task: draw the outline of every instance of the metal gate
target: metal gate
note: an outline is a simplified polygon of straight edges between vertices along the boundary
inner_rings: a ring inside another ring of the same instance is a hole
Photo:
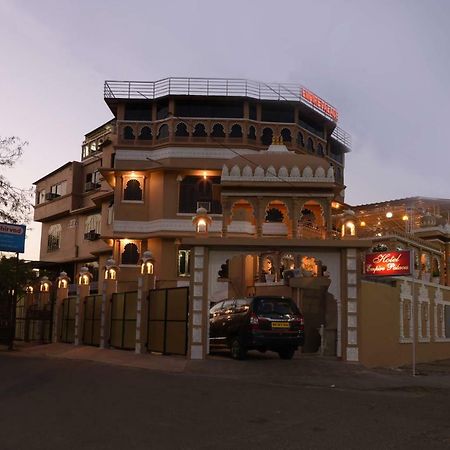
[[[1,293],[4,294],[0,296],[0,344],[6,344],[10,346],[12,337],[12,312],[11,308],[12,308],[13,299],[10,293]]]
[[[136,324],[137,302],[137,291],[130,291],[132,292],[115,293],[112,295],[111,304],[111,321],[110,344],[113,348],[133,350],[135,348],[136,338]]]
[[[25,323],[25,341],[37,341],[43,343],[50,343],[52,339],[53,303],[51,302],[42,306],[38,304],[31,305],[26,312]]]
[[[61,314],[60,342],[70,343],[74,343],[75,337],[75,321],[76,301],[77,297],[73,296],[64,299],[62,303]]]
[[[83,344],[88,345],[99,346],[100,344],[101,313],[101,309],[102,295],[90,295],[85,298],[84,305],[84,313],[83,336]]]
[[[189,287],[181,287],[179,288],[171,288],[151,290],[149,293],[147,346],[148,350],[158,352],[165,354],[173,354],[186,355],[187,351],[189,296]]]
[[[25,329],[26,317],[25,298],[21,297],[18,301],[16,307],[15,333],[15,340],[25,340]]]

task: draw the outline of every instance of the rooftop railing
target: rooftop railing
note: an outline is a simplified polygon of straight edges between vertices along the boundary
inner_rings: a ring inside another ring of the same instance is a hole
[[[104,86],[104,99],[154,99],[170,95],[209,96],[246,97],[262,100],[291,101],[301,102],[328,119],[337,122],[330,115],[325,113],[324,109],[336,110],[329,103],[314,94],[315,98],[314,103],[301,95],[304,90],[309,91],[299,84],[293,83],[265,83],[243,79],[199,78],[179,78],[167,78],[156,81],[118,81],[106,80]],[[333,132],[332,137],[347,147],[351,149],[351,136],[337,126]],[[320,104],[327,107],[321,109]]]

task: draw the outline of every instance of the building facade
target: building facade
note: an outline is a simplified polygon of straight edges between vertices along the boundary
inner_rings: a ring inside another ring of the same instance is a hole
[[[105,82],[104,98],[114,118],[85,136],[80,162],[69,162],[36,182],[35,220],[42,222],[41,260],[53,263],[73,280],[85,266],[91,274],[91,292],[101,292],[107,261],[113,259],[118,266],[117,291],[122,292],[137,290],[141,259],[150,251],[152,256],[152,287],[157,289],[184,287],[189,288],[189,356],[202,359],[208,352],[208,312],[210,303],[227,298],[260,294],[278,294],[292,296],[304,311],[307,337],[305,351],[325,351],[351,361],[359,361],[360,327],[358,300],[361,290],[362,253],[375,245],[416,245],[423,267],[419,276],[439,265],[439,284],[448,283],[448,230],[423,230],[411,241],[409,234],[379,232],[376,206],[367,205],[351,208],[345,202],[344,170],[346,153],[351,150],[350,136],[337,126],[337,112],[332,106],[302,86],[260,83],[244,80],[172,78],[153,82]]]

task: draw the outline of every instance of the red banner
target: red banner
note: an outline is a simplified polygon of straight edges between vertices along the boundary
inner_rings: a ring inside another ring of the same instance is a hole
[[[410,275],[412,270],[411,263],[411,255],[410,251],[396,251],[394,252],[386,252],[368,253],[365,257],[365,261],[364,274],[371,276],[403,276]]]
[[[320,110],[334,121],[336,122],[338,119],[338,113],[336,109],[310,91],[304,88],[301,88],[301,97],[307,101]]]

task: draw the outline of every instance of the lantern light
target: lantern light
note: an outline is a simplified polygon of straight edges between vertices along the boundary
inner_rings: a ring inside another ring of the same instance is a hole
[[[393,217],[393,213],[390,211],[389,210],[386,214],[386,218],[390,219],[391,218]]]
[[[141,274],[144,275],[150,275],[154,273],[154,260],[155,262],[153,255],[151,251],[147,250],[143,254],[141,261]]]
[[[104,279],[107,280],[116,280],[117,278],[118,266],[117,268],[115,261],[111,258],[106,261]]]

